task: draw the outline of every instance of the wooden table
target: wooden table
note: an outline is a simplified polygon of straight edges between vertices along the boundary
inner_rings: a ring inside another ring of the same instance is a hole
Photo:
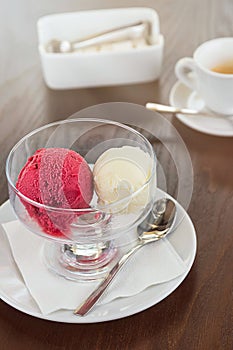
[[[194,223],[197,232],[198,248],[195,262],[189,275],[176,291],[160,303],[141,313],[119,320],[97,324],[66,324],[49,322],[35,318],[14,309],[2,301],[0,303],[0,346],[1,350],[40,349],[107,349],[172,349],[229,350],[233,348],[233,284],[232,275],[233,243],[232,234],[233,222],[232,209],[233,201],[232,164],[233,139],[211,136],[194,131],[181,124],[175,117],[164,116],[171,121],[183,139],[191,156],[194,173],[194,189],[188,212]],[[2,2],[0,14],[1,31],[0,38],[0,136],[1,152],[0,157],[1,171],[0,196],[1,204],[8,198],[4,169],[6,157],[12,146],[24,135],[37,127],[52,121],[63,119],[85,107],[100,103],[118,101],[135,103],[141,105],[150,100],[168,104],[169,91],[175,82],[174,65],[179,58],[190,55],[201,42],[218,36],[233,36],[233,2],[229,0],[171,0],[141,0],[140,5],[155,8],[159,13],[161,24],[161,30],[165,37],[166,45],[163,69],[160,79],[153,83],[105,88],[59,91],[51,90],[46,87],[43,81],[37,50],[36,21],[40,16],[49,13],[118,6],[132,6],[137,3],[130,1],[81,1],[69,0],[61,2],[53,1],[12,0],[11,2]],[[174,190],[173,169],[170,174],[170,188]]]

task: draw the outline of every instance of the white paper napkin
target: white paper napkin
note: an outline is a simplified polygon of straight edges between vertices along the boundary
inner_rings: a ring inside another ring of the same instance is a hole
[[[57,276],[49,271],[42,261],[42,248],[46,240],[28,231],[18,220],[2,224],[5,230],[10,244],[15,261],[23,277],[26,286],[41,310],[42,314],[48,314],[60,309],[66,309],[73,310],[95,289],[99,282],[95,282],[81,283],[69,281]],[[141,292],[148,287],[152,285],[166,282],[175,278],[184,273],[187,269],[185,264],[167,239],[163,239],[155,243],[147,245],[137,252],[123,268],[121,272],[117,275],[109,288],[98,303],[105,304],[117,298],[131,296]]]

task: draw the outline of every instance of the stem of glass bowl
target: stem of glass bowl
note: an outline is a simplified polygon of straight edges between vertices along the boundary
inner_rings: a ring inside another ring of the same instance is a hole
[[[92,243],[90,244],[80,244],[76,243],[72,244],[61,244],[48,241],[44,246],[44,250],[43,254],[45,263],[49,270],[58,275],[70,280],[78,281],[92,281],[103,277],[110,268],[114,262],[117,256],[117,248],[113,245],[112,241]]]

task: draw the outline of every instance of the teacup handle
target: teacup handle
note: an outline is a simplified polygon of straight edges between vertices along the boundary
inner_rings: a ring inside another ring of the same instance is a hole
[[[196,90],[196,83],[194,78],[190,76],[189,72],[194,72],[195,70],[195,64],[193,59],[188,57],[184,57],[177,62],[175,68],[175,73],[178,79],[192,90]]]

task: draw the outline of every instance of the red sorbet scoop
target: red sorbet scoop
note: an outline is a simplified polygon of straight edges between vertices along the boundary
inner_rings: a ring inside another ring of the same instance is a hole
[[[82,156],[72,150],[61,148],[44,148],[36,151],[34,155],[30,157],[18,176],[18,180],[15,187],[24,195],[34,201],[45,205],[60,208],[66,208],[77,209],[88,208],[93,195],[93,175],[88,165]],[[65,213],[51,211],[31,205],[25,201],[23,202],[30,216],[36,220],[42,228],[44,232],[54,236],[60,236],[68,230],[69,224],[76,218],[74,213]]]

